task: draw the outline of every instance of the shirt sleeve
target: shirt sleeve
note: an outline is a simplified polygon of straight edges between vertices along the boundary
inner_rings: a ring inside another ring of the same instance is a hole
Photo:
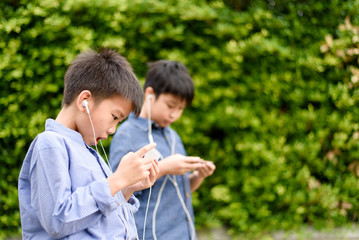
[[[46,147],[33,152],[32,162],[30,170],[31,192],[31,204],[43,227],[52,238],[61,238],[82,230],[97,223],[102,217],[107,215],[116,209],[116,198],[111,196],[109,185],[106,179],[92,182],[85,186],[75,189],[71,189],[71,178],[69,172],[70,164],[66,150],[56,147]],[[75,177],[82,177],[80,173]]]
[[[125,203],[128,209],[130,209],[130,212],[131,210],[134,215],[138,210],[140,206],[139,200],[133,195],[132,194],[128,201],[127,202],[122,192],[120,191],[118,194],[121,201]]]

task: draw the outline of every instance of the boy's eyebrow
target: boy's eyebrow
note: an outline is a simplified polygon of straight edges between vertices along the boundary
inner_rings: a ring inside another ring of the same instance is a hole
[[[177,104],[177,101],[175,100],[167,100],[168,104],[169,103]]]
[[[121,110],[117,109],[116,108],[115,112],[120,115],[120,118],[125,118],[125,116],[122,112]]]
[[[178,102],[175,100],[167,100],[167,103],[172,104],[180,104],[183,102]]]

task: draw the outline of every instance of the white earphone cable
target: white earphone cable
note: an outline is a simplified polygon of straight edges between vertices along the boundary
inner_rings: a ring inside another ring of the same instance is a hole
[[[87,106],[85,106],[87,111],[87,112],[90,122],[93,132],[95,147],[98,154],[100,157],[100,154],[98,150],[96,142],[96,138],[94,126],[91,118],[90,113]],[[129,226],[127,226],[126,221],[124,221],[125,227],[128,232],[134,234],[136,237],[137,240],[138,238],[137,232],[135,233],[133,233],[133,232]],[[100,141],[101,145],[103,150],[109,167],[112,173],[112,169],[108,161],[107,155],[105,149],[103,147],[101,140]],[[125,213],[126,214],[127,214],[127,210],[126,206],[121,203],[121,208],[123,208]],[[134,218],[132,211],[128,210],[132,213],[133,220]],[[126,220],[128,221],[127,217]]]
[[[180,193],[176,179],[176,177],[174,174],[171,178],[171,175],[169,178],[170,180],[173,184],[174,185],[179,199],[187,217],[191,227],[192,233],[191,239],[195,239],[195,228],[192,219],[188,210]],[[172,142],[171,147],[171,155],[174,155],[175,151],[175,137],[174,130],[170,129],[171,138]]]
[[[145,214],[144,224],[143,235],[143,240],[145,240],[145,235],[146,223],[148,211],[150,199],[152,190],[152,187],[150,187],[149,190],[149,194],[148,198],[147,203]]]
[[[90,123],[92,128],[94,139],[95,147],[98,154],[100,155],[96,142],[96,138],[94,126],[91,118],[90,113],[88,109],[88,107],[86,107],[87,113],[89,117]],[[111,173],[113,173],[111,166],[109,163],[109,162],[106,152],[104,148],[101,140],[99,140],[100,143],[105,156],[106,162],[110,169]]]
[[[168,179],[168,175],[167,174],[161,186],[159,191],[158,196],[153,213],[152,218],[152,229],[153,239],[156,240],[157,240],[156,231],[156,216],[157,212],[160,202],[161,198],[164,188],[165,185]]]
[[[107,155],[102,143],[102,140],[99,140],[100,143],[105,156],[107,165],[109,166],[111,173],[113,173],[113,171],[108,159]]]
[[[149,142],[152,143],[154,142],[152,134],[152,128],[151,124],[152,126],[151,117],[151,101],[150,103],[152,96],[152,94],[149,94],[147,98],[148,98],[147,107],[147,111],[148,127],[148,134]]]
[[[180,191],[178,187],[176,180],[174,175],[172,179],[171,175],[169,178],[171,182],[172,182],[175,187],[177,194],[178,197],[189,222],[191,229],[192,234],[191,237],[192,240],[195,239],[195,229],[194,225],[192,221],[192,219],[188,210],[181,195]]]
[[[179,198],[180,202],[189,222],[191,229],[192,234],[191,235],[191,239],[194,240],[195,238],[195,228],[190,214],[186,206],[182,197],[176,181],[176,177],[175,176],[171,177],[170,175],[166,175],[166,176],[160,188],[155,206],[152,217],[152,228],[153,240],[157,240],[156,231],[156,216],[159,206],[162,194],[164,190],[164,188],[168,179],[170,179],[176,190],[178,198]],[[151,111],[150,101],[151,97],[149,95],[148,100],[148,111],[147,115],[148,127],[148,139],[150,143],[154,142],[152,134],[152,130]],[[170,130],[171,138],[172,142],[171,143],[171,155],[175,155],[175,144],[176,144],[174,132],[173,130]],[[148,198],[146,210],[145,215],[143,235],[143,240],[145,240],[145,234],[146,222],[149,204],[151,193],[151,186]],[[163,159],[163,157],[161,154],[161,159]]]
[[[151,119],[151,107],[150,105],[151,95],[148,95],[148,101],[147,105],[148,109],[147,115],[148,123],[148,129],[149,135],[148,133],[149,138],[149,142],[151,143],[155,142],[153,140],[152,134]],[[145,214],[144,224],[143,231],[143,240],[145,240],[145,233],[146,227],[147,217],[149,206],[150,199],[152,191],[152,186],[150,186],[149,190],[149,194],[148,198],[147,203]]]
[[[96,142],[96,138],[94,126],[90,115],[90,112],[89,112],[87,107],[86,106],[88,116],[89,116],[90,123],[92,128],[94,139],[95,147],[98,154],[100,155],[98,150]]]

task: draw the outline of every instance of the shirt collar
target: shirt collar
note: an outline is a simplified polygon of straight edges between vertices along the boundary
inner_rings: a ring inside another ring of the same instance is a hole
[[[62,135],[63,136],[67,137],[80,144],[81,145],[86,145],[81,134],[80,133],[76,131],[66,127],[53,119],[48,119],[46,120],[45,129],[47,131],[51,131],[56,132]]]
[[[139,128],[144,131],[148,131],[148,119],[142,117],[138,117],[138,119],[132,112],[128,117],[130,121]],[[151,120],[152,129],[162,129],[166,130],[168,127],[163,128],[159,126],[160,125]]]

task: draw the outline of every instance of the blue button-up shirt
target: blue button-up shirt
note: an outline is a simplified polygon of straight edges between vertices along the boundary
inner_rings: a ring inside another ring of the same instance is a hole
[[[190,182],[189,182],[188,174],[175,176],[182,198],[191,217],[191,220],[188,219],[182,206],[174,186],[171,181],[167,180],[163,190],[158,209],[154,220],[153,217],[155,205],[158,199],[160,189],[164,181],[166,176],[164,176],[157,180],[153,186],[149,204],[145,230],[145,239],[154,239],[153,232],[153,226],[155,226],[155,232],[157,239],[161,240],[176,239],[191,239],[192,229],[189,220],[193,223],[194,219],[191,196]],[[110,148],[110,162],[112,169],[116,169],[122,157],[130,151],[134,152],[149,143],[148,136],[148,124],[146,119],[140,117],[136,118],[131,114],[127,120],[119,126],[112,140]],[[158,127],[152,121],[152,134],[156,147],[164,158],[171,156],[171,147],[173,140],[171,136],[175,137],[175,153],[186,155],[184,147],[180,138],[174,130],[168,127],[164,128]],[[140,207],[138,211],[135,215],[135,219],[139,237],[142,239],[144,227],[145,215],[149,193],[149,189],[134,193],[140,202]],[[174,131],[172,135],[170,131]]]
[[[120,191],[112,198],[109,185],[106,179],[111,173],[109,168],[100,155],[85,143],[80,133],[70,129],[51,119],[47,119],[44,133],[39,134],[32,143],[24,160],[19,177],[18,187],[23,239],[133,239],[137,239],[137,233],[134,221],[133,214],[138,210],[139,204],[138,200],[133,196],[127,202]]]

